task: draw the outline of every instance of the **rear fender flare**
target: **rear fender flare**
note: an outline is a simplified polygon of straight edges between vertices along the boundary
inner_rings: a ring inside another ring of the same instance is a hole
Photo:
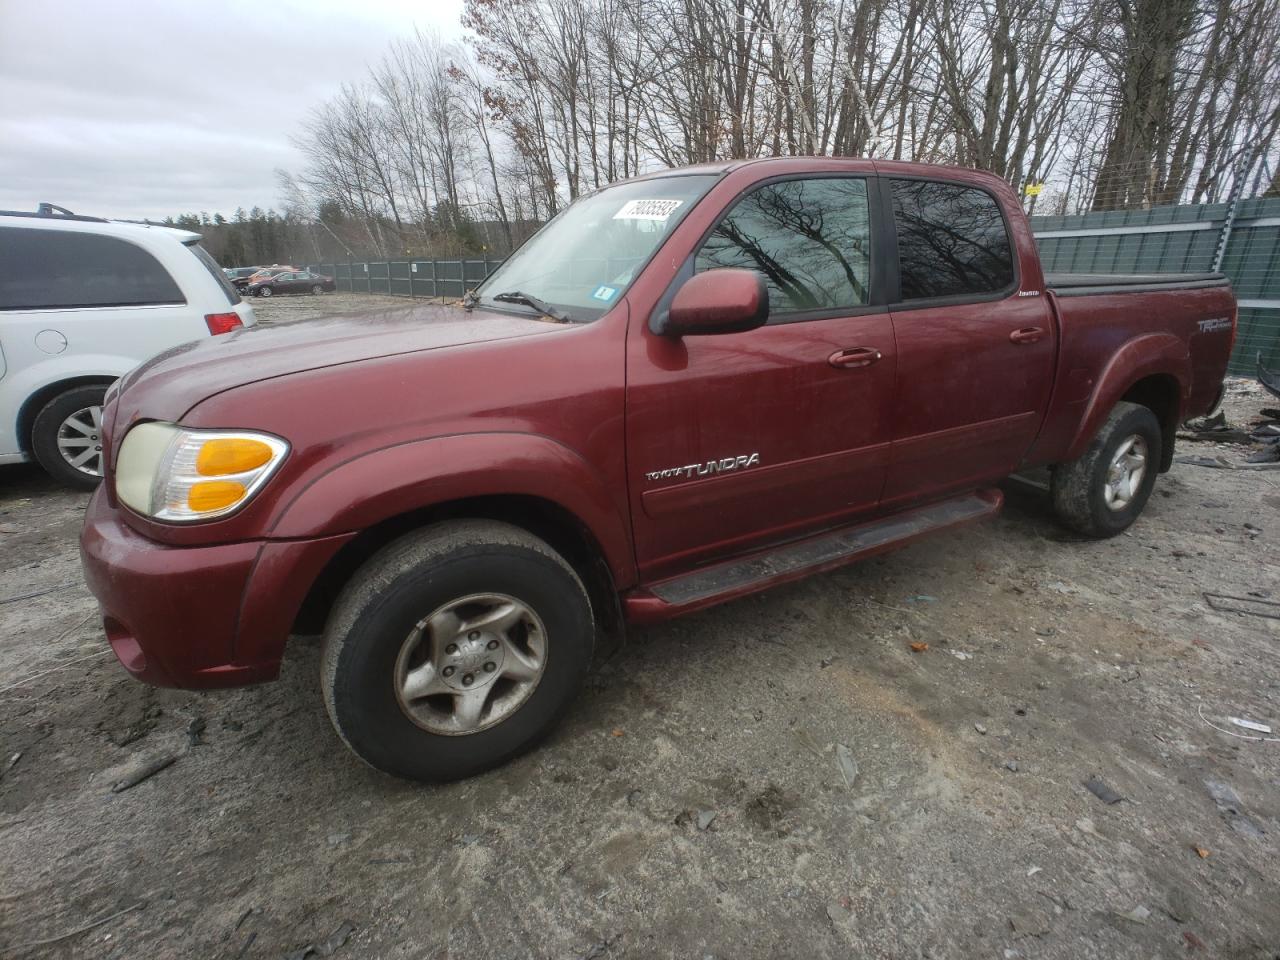
[[[599,472],[576,452],[548,436],[517,433],[478,433],[445,436],[390,446],[347,460],[310,482],[296,497],[283,507],[269,534],[272,539],[316,538],[367,529],[389,518],[453,501],[484,496],[528,496],[550,501],[576,517],[593,536],[618,584],[635,582],[634,563],[627,521],[609,493],[609,485]]]
[[[1179,408],[1187,398],[1190,384],[1190,359],[1186,343],[1171,333],[1154,333],[1137,337],[1124,344],[1112,357],[1099,377],[1064,460],[1073,460],[1083,455],[1109,413],[1134,384],[1150,376],[1160,375],[1172,377],[1178,384]]]

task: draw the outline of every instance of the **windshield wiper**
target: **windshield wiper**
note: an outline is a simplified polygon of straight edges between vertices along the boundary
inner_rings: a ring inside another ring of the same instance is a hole
[[[520,291],[510,291],[492,295],[490,299],[496,302],[517,303],[526,305],[553,319],[563,322],[573,322],[571,318],[557,308],[538,298]]]

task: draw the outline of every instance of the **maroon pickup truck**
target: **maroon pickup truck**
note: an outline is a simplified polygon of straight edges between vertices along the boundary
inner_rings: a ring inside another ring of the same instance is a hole
[[[1017,194],[996,177],[970,170],[877,161],[816,158],[717,163],[640,177],[578,199],[505,262],[459,307],[421,305],[230,333],[175,349],[134,370],[107,394],[105,478],[89,505],[81,541],[86,578],[101,605],[107,637],[126,669],[148,683],[195,688],[237,686],[276,678],[288,636],[324,630],[320,681],[332,722],[351,749],[371,765],[404,777],[435,781],[474,774],[524,750],[547,732],[583,680],[598,632],[675,616],[859,559],[998,511],[1002,477],[1037,464],[1052,467],[1052,502],[1064,522],[1087,536],[1110,537],[1134,522],[1171,459],[1178,422],[1216,406],[1235,332],[1236,301],[1221,275],[1044,276]]]

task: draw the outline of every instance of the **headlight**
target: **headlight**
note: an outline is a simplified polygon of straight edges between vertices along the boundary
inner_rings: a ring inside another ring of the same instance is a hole
[[[226,515],[244,505],[279,467],[289,449],[287,442],[274,436],[250,431],[223,431],[188,429],[171,423],[153,422],[136,425],[126,435],[120,447],[114,476],[117,498],[136,512],[160,520],[175,522],[195,522]]]

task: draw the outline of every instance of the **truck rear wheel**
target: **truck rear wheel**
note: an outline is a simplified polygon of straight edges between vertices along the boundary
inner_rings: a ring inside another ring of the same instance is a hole
[[[325,630],[320,674],[326,705],[335,728],[352,751],[371,766],[400,777],[427,782],[449,781],[477,774],[527,750],[550,731],[579,688],[591,659],[595,627],[587,592],[569,564],[541,540],[515,526],[486,520],[464,520],[433,525],[394,541],[366,562],[340,594]]]
[[[1076,460],[1057,465],[1052,474],[1051,491],[1055,510],[1060,520],[1073,530],[1094,538],[1107,538],[1123,532],[1138,518],[1150,497],[1161,460],[1162,440],[1160,425],[1154,413],[1145,406],[1123,401],[1116,404],[1083,455]]]

